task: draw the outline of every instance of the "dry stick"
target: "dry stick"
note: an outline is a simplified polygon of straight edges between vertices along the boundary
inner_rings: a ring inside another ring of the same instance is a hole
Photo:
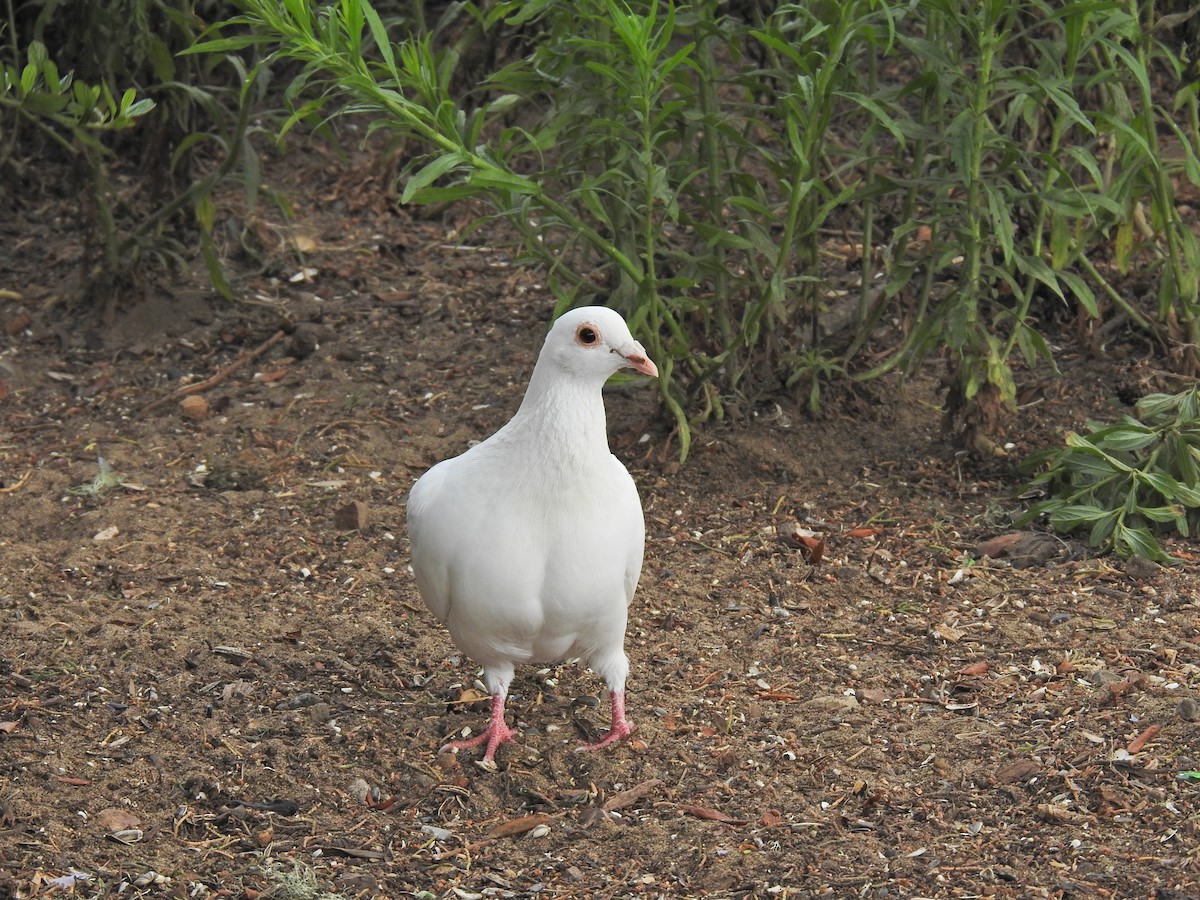
[[[186,396],[204,391],[216,386],[226,380],[232,373],[248,364],[256,359],[281,340],[286,333],[281,330],[276,332],[258,347],[244,354],[232,363],[208,379],[181,387],[169,395],[152,402],[142,409],[144,414],[164,404],[181,399]]]
[[[4,488],[0,488],[0,494],[4,494],[13,493],[22,488],[28,481],[32,474],[33,470],[31,467],[18,482],[10,486]]]

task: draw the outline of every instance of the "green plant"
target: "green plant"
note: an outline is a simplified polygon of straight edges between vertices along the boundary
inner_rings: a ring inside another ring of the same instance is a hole
[[[1086,435],[1070,432],[1063,447],[1036,453],[1023,465],[1026,472],[1038,471],[1026,490],[1048,493],[1048,497],[1033,504],[1017,522],[1022,525],[1044,516],[1054,530],[1065,533],[1087,527],[1089,544],[1103,551],[1113,550],[1123,557],[1136,555],[1164,562],[1173,562],[1154,535],[1166,527],[1185,537],[1200,530],[1200,386],[1177,394],[1155,394],[1144,397],[1137,406],[1137,417],[1124,416],[1120,422],[1108,425],[1090,424]]]
[[[105,497],[114,489],[124,483],[126,477],[114,471],[111,466],[103,457],[98,457],[98,472],[92,481],[69,489],[68,493],[78,496],[84,496],[99,500]]]
[[[83,187],[88,295],[111,306],[119,296],[138,283],[137,273],[147,258],[168,269],[186,269],[187,246],[171,229],[189,211],[200,234],[201,249],[215,288],[231,297],[212,239],[215,210],[211,194],[216,185],[241,165],[250,203],[258,186],[258,171],[249,142],[248,114],[254,86],[239,58],[182,59],[175,52],[191,44],[202,29],[201,10],[218,11],[222,5],[208,0],[121,0],[106,4],[53,0],[42,4],[9,5],[7,21],[0,22],[0,121],[0,166],[31,179],[41,172],[47,160],[66,159]],[[122,194],[113,187],[112,170],[136,157],[149,191]],[[216,144],[225,156],[217,165],[208,165],[200,148]],[[222,63],[234,73],[230,78],[213,74]],[[131,195],[150,200],[134,208]],[[119,83],[139,86],[120,90]]]
[[[1015,366],[1054,363],[1042,330],[1055,305],[1077,308],[1085,319],[1118,313],[1186,350],[1192,326],[1195,244],[1170,204],[1171,179],[1181,171],[1199,182],[1195,91],[1180,90],[1174,102],[1191,117],[1177,123],[1149,90],[1149,72],[1164,59],[1181,74],[1187,62],[1157,37],[1152,5],[1123,0],[984,2],[859,0],[747,5],[619,0],[454,3],[431,25],[420,9],[386,22],[367,0],[244,0],[244,14],[217,27],[199,50],[229,53],[260,44],[304,67],[287,90],[295,123],[346,112],[369,114],[372,128],[399,132],[415,147],[398,199],[407,204],[481,200],[518,233],[524,258],[543,267],[559,307],[605,301],[621,309],[660,366],[659,387],[687,454],[690,426],[782,383],[805,389],[814,408],[821,380],[845,371],[861,379],[914,371],[937,352],[949,365],[947,421],[985,435],[1016,402]],[[857,334],[826,336],[829,234],[862,228]],[[1138,249],[1156,258],[1161,300],[1157,316],[1129,300],[1102,259],[1115,239],[1118,263]],[[474,47],[498,55],[492,68],[473,79],[462,76],[460,54]],[[1152,131],[1166,128],[1185,145],[1179,162],[1168,165]],[[870,346],[884,320],[899,321],[904,335],[897,347]]]
[[[786,382],[786,387],[803,386],[807,385],[807,401],[810,412],[814,415],[820,414],[821,385],[836,376],[845,376],[845,370],[835,357],[827,351],[816,348],[810,348],[792,354],[788,362],[792,371]]]

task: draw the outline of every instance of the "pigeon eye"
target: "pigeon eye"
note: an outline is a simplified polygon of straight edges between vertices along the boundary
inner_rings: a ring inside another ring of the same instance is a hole
[[[598,343],[600,339],[600,335],[597,329],[591,325],[586,324],[581,326],[577,329],[576,336],[576,340],[581,346],[588,347],[592,346]]]

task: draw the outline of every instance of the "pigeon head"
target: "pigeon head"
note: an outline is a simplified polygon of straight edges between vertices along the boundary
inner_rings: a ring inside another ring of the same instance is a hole
[[[605,307],[592,306],[573,309],[563,314],[554,324],[546,338],[542,353],[542,357],[549,357],[558,369],[583,378],[594,377],[602,382],[621,368],[630,368],[655,378],[659,373],[654,362],[650,360],[641,344],[634,340],[623,318],[616,312]]]

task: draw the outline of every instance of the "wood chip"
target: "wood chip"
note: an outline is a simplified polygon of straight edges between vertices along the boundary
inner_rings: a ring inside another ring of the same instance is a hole
[[[338,509],[334,514],[334,522],[336,529],[345,531],[354,530],[360,531],[365,530],[369,522],[369,507],[361,501],[354,500]]]
[[[1003,784],[1027,781],[1043,772],[1043,766],[1035,761],[1028,759],[1021,759],[1012,762],[1002,767],[996,772],[995,779],[996,783]]]
[[[683,813],[707,820],[732,825],[748,825],[748,820],[736,818],[717,810],[686,804],[680,804],[678,808]]]
[[[626,790],[611,795],[601,807],[608,813],[632,805],[646,796],[656,792],[664,785],[660,779],[651,779]]]
[[[1044,821],[1055,824],[1081,824],[1089,821],[1089,816],[1064,807],[1047,803],[1036,806],[1037,813]]]
[[[1130,743],[1126,749],[1131,754],[1136,754],[1142,751],[1147,743],[1159,734],[1162,725],[1154,724],[1147,728]]]

